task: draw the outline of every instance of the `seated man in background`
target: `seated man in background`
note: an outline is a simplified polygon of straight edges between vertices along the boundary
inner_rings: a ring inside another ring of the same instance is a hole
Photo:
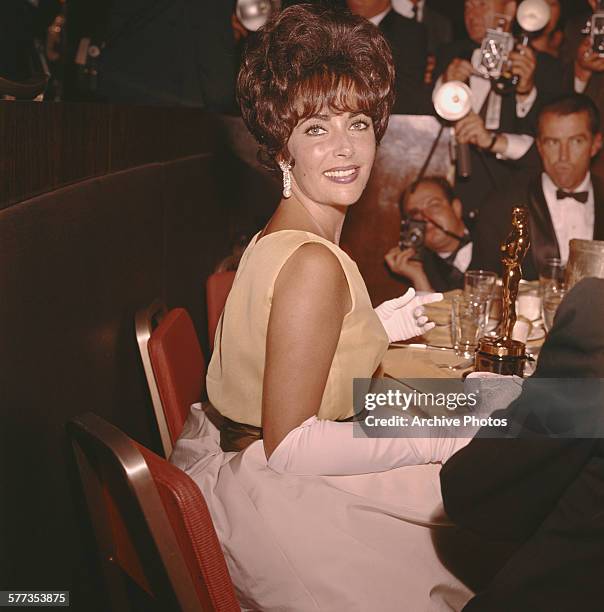
[[[536,280],[547,258],[558,257],[565,263],[569,254],[569,241],[573,239],[604,240],[604,185],[590,173],[591,162],[602,147],[599,112],[591,99],[583,94],[572,94],[553,102],[542,109],[538,119],[537,149],[545,171],[527,180],[518,175],[508,190],[501,191],[488,200],[488,214],[490,226],[498,232],[497,241],[502,240],[508,230],[512,207],[522,204],[526,205],[529,211],[530,247],[523,264],[523,277],[528,280]],[[500,262],[490,250],[484,250],[483,255],[485,266],[499,272]]]
[[[404,218],[425,222],[424,245],[418,251],[412,247],[405,248],[395,247],[385,255],[386,262],[391,271],[409,279],[417,291],[446,291],[463,286],[464,273],[468,269],[482,268],[472,237],[463,220],[461,202],[446,179],[441,177],[424,178],[408,188],[402,197],[402,214]],[[498,245],[494,244],[494,251],[498,251]]]

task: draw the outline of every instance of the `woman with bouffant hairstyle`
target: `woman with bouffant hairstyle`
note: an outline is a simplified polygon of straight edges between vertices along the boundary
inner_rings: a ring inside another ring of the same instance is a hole
[[[389,47],[375,26],[359,16],[314,5],[288,7],[265,26],[247,49],[238,82],[238,94],[245,122],[258,141],[263,162],[283,174],[283,197],[267,225],[255,236],[244,253],[216,333],[215,346],[206,380],[210,406],[204,411],[194,407],[171,460],[195,479],[207,500],[242,607],[257,610],[457,610],[471,594],[441,563],[433,547],[431,523],[438,520],[440,501],[437,465],[415,465],[444,459],[458,448],[460,440],[420,440],[353,437],[353,379],[373,376],[390,342],[414,337],[431,328],[422,305],[443,298],[438,294],[415,297],[413,290],[374,309],[357,266],[338,244],[347,209],[359,199],[370,175],[377,143],[385,131],[392,102],[393,68]]]
[[[354,112],[362,110],[371,118],[376,140],[378,144],[386,129],[390,112],[394,99],[394,70],[391,52],[387,42],[367,20],[343,12],[338,21],[324,18],[327,11],[297,6],[283,12],[273,21],[267,24],[261,37],[251,40],[244,57],[238,79],[238,98],[245,123],[260,145],[261,158],[267,166],[274,167],[276,157],[280,155],[287,157],[286,144],[294,128],[302,119],[315,115],[324,107],[337,112]]]

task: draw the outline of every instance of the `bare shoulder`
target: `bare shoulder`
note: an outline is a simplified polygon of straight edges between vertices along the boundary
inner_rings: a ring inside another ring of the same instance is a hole
[[[332,301],[332,306],[341,305],[346,308],[350,305],[350,296],[346,276],[338,257],[326,246],[317,242],[311,242],[300,246],[290,257],[284,265],[279,274],[275,283],[274,297],[280,296],[284,297],[293,292],[299,299],[304,296],[312,297],[315,302]]]

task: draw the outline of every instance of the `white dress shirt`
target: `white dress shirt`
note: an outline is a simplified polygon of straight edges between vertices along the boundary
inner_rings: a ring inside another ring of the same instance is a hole
[[[578,239],[593,240],[595,214],[594,191],[589,171],[584,180],[574,192],[588,191],[588,199],[585,204],[581,203],[570,197],[558,200],[556,195],[557,187],[546,173],[542,173],[542,187],[552,221],[560,253],[560,258],[564,264],[568,261],[569,249],[569,240]]]
[[[455,258],[452,264],[455,268],[457,268],[460,272],[465,273],[469,267],[472,259],[473,251],[473,245],[471,241],[459,249]],[[451,255],[451,253],[437,253],[441,258],[445,259]]]
[[[392,0],[392,5],[395,11],[407,18],[411,19],[415,19],[414,12],[414,3],[409,0]],[[425,0],[420,0],[417,3],[417,18],[419,22],[423,22],[424,8]]]
[[[582,80],[575,76],[574,81],[574,86],[575,92],[580,94],[585,92],[589,84],[589,79],[586,81]]]

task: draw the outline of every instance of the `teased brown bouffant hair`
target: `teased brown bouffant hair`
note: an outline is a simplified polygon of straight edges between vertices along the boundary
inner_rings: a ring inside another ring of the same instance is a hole
[[[334,112],[363,112],[372,118],[376,140],[379,142],[385,131],[394,97],[394,68],[390,48],[378,29],[368,21],[345,10],[338,10],[316,5],[297,5],[285,9],[268,22],[248,44],[238,77],[237,94],[245,124],[260,144],[259,158],[268,168],[276,168],[276,155],[288,159],[286,144],[296,124],[327,108]]]

